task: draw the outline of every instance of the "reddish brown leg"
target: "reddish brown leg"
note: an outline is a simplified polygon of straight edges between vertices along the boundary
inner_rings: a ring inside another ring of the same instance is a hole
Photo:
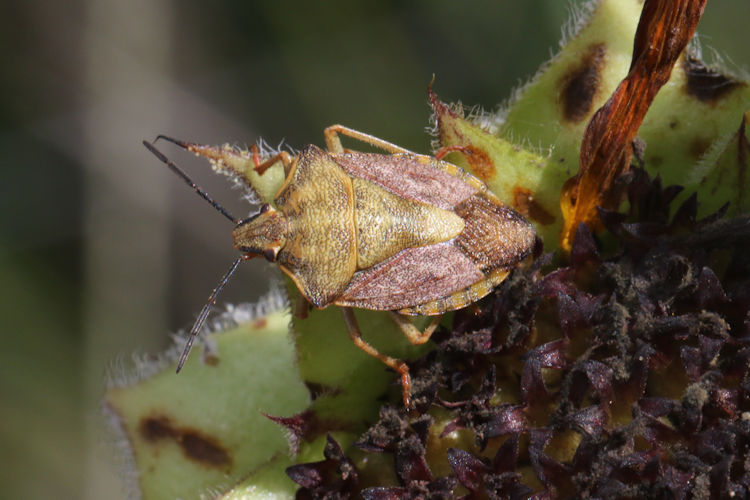
[[[296,318],[303,319],[307,318],[310,308],[310,304],[304,296],[299,292],[295,301],[294,313],[293,313]]]
[[[259,151],[257,145],[254,144],[250,147],[253,154],[253,161],[255,165],[254,169],[259,175],[263,175],[267,169],[280,161],[284,165],[285,175],[288,175],[291,168],[292,158],[289,152],[283,151],[273,156],[262,162],[260,160]]]
[[[447,155],[452,152],[456,152],[467,153],[469,149],[465,146],[453,145],[455,146],[448,146],[442,147],[435,152],[434,156],[437,160],[441,160]]]
[[[433,319],[423,332],[420,332],[418,328],[411,322],[410,317],[393,311],[391,311],[390,314],[396,323],[412,344],[419,345],[427,342],[439,324],[442,317],[442,315],[433,317]]]
[[[393,154],[404,153],[410,153],[410,151],[371,135],[340,125],[334,125],[327,127],[324,131],[325,142],[330,153],[344,153],[344,149],[340,141],[339,135],[344,135],[381,149]]]
[[[342,307],[341,309],[347,328],[350,337],[356,346],[371,356],[376,358],[386,365],[394,370],[401,375],[404,406],[408,408],[410,404],[410,399],[411,381],[407,364],[401,361],[383,354],[378,351],[372,346],[364,340],[353,312],[351,308]]]

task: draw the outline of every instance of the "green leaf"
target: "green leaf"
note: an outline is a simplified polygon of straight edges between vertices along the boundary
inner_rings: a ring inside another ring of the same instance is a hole
[[[297,485],[290,480],[285,472],[286,468],[293,464],[291,457],[284,453],[276,456],[221,496],[226,500],[278,499],[289,498],[294,498]]]
[[[750,207],[750,201],[747,197],[750,193],[750,174],[748,170],[750,163],[750,111],[744,114],[736,131],[716,140],[709,151],[693,169],[688,177],[691,184],[696,186],[701,194],[699,210],[699,214],[704,216],[714,212],[727,202],[730,202],[727,215],[732,216],[747,212]]]
[[[309,403],[308,391],[302,383],[295,367],[293,346],[288,335],[289,315],[287,311],[278,311],[253,319],[228,330],[208,335],[206,344],[210,351],[197,346],[179,376],[174,374],[174,362],[165,363],[157,373],[134,382],[115,385],[108,390],[105,400],[106,406],[124,435],[137,470],[138,484],[143,498],[194,498],[197,492],[225,491],[276,456],[287,453],[288,446],[283,430],[262,414],[287,415],[302,411]],[[154,367],[145,366],[141,371],[155,371]]]

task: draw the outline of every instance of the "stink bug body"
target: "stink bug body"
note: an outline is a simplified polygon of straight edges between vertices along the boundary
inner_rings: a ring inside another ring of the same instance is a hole
[[[278,161],[283,164],[286,179],[271,204],[264,204],[257,215],[237,221],[209,197],[150,143],[143,143],[217,209],[234,222],[234,246],[242,253],[215,289],[193,327],[177,371],[182,367],[192,342],[220,290],[242,260],[259,255],[277,264],[295,283],[305,301],[321,309],[333,304],[341,307],[349,333],[356,345],[397,371],[401,376],[407,406],[410,384],[407,364],[382,354],[363,340],[350,307],[388,311],[413,344],[427,342],[443,313],[464,307],[485,296],[506,277],[510,270],[530,253],[536,237],[532,226],[520,214],[502,204],[482,182],[453,165],[441,160],[441,151],[434,157],[416,154],[372,136],[336,124],[324,130],[328,152],[310,144],[294,157],[284,151],[261,163],[255,153],[255,171],[261,175]],[[344,151],[338,134],[349,136],[388,152],[381,154]],[[215,157],[217,149],[159,136],[199,155]],[[406,315],[438,316],[423,333],[418,330]]]

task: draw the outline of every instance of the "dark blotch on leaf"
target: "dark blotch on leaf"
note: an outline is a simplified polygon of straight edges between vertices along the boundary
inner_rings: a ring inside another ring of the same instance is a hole
[[[173,438],[179,433],[172,426],[171,422],[167,417],[161,416],[159,417],[151,417],[143,418],[139,426],[140,434],[146,441],[153,442],[166,438]]]
[[[715,69],[707,67],[701,60],[694,56],[688,55],[684,60],[682,67],[687,79],[686,92],[704,103],[713,104],[732,91],[737,88],[745,85],[744,83],[722,74]]]
[[[220,467],[231,466],[232,460],[228,452],[215,440],[196,432],[184,432],[180,440],[180,445],[187,456],[201,463],[213,466]]]
[[[606,44],[600,43],[588,48],[578,65],[570,70],[562,79],[560,83],[560,95],[563,118],[567,121],[576,123],[586,118],[592,110],[593,102],[601,83],[601,73],[606,62]]]
[[[496,175],[496,169],[492,158],[486,152],[479,148],[472,145],[465,146],[461,146],[460,151],[471,167],[471,172],[482,180],[486,182],[491,179]]]
[[[233,460],[228,450],[221,445],[218,440],[192,428],[176,426],[167,416],[153,416],[142,419],[139,426],[140,434],[146,441],[154,444],[161,440],[168,439],[177,443],[186,457],[203,465],[225,469],[231,468]]]

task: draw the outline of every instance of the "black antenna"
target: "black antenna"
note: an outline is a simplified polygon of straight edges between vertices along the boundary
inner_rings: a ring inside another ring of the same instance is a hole
[[[210,311],[211,307],[215,302],[216,298],[242,261],[249,257],[243,256],[235,260],[229,269],[221,279],[210,295],[206,303],[197,318],[190,331],[186,345],[179,360],[176,371],[179,374],[187,358],[193,344],[195,338],[198,334],[206,320]]]
[[[143,143],[145,147],[177,175],[181,178],[201,197],[205,200],[215,209],[235,224],[239,221],[234,217],[224,208],[217,202],[210,197],[205,191],[195,184],[189,176],[179,167],[156,148],[153,144],[144,140]],[[159,135],[154,141],[161,139],[167,140],[181,146],[185,144],[169,137]]]
[[[178,362],[176,373],[180,372],[188,356],[194,341],[204,324],[210,312],[211,306],[215,304],[216,298],[234,273],[241,262],[250,258],[252,256],[244,255],[234,261],[229,269],[221,279],[210,295],[206,303],[199,314],[189,333],[186,345]],[[218,203],[209,196],[203,189],[196,185],[184,171],[155,147],[153,143],[143,140],[144,146],[194,190],[197,194],[211,205],[215,209],[236,225],[239,221]],[[154,140],[154,143],[160,139],[166,140],[182,147],[187,147],[187,143],[166,136],[160,135]]]

